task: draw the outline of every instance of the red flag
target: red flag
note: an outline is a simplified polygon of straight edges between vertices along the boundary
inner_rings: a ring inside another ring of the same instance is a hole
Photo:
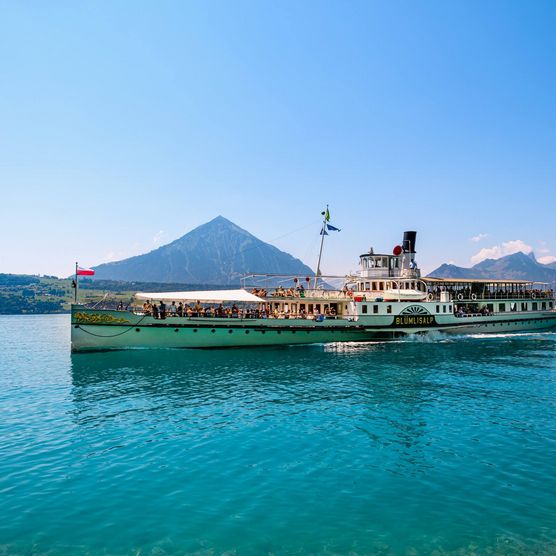
[[[95,272],[93,269],[89,269],[78,267],[77,270],[76,274],[79,276],[91,276],[95,274]]]

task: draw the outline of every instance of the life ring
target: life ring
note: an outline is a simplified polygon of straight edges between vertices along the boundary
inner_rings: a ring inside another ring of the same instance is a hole
[[[534,293],[532,293],[532,299],[536,299],[536,294]]]
[[[472,295],[471,293],[471,298],[472,300],[476,300],[477,298],[477,296],[474,292]]]
[[[428,301],[432,301],[434,299],[434,295],[432,293],[428,293],[427,298]]]
[[[348,290],[347,293],[348,297],[352,297],[353,296],[353,292],[350,290]]]
[[[462,299],[463,301],[463,296],[460,292],[458,295],[457,293],[457,299],[461,301]]]

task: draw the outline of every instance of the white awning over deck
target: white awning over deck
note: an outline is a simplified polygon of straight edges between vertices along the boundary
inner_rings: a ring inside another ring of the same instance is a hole
[[[162,301],[181,301],[194,302],[198,301],[206,303],[244,302],[253,303],[260,303],[265,301],[241,288],[236,290],[191,291],[173,292],[139,292],[135,294],[136,298],[141,300]]]

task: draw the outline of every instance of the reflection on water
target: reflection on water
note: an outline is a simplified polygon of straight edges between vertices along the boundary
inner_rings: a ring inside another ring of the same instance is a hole
[[[0,553],[35,554],[386,554],[547,553],[556,546],[556,478],[553,472],[556,441],[556,389],[555,334],[544,334],[491,338],[416,338],[403,342],[203,351],[187,350],[143,350],[69,355],[66,320],[0,320],[5,342],[0,358],[0,407],[3,411],[0,430]]]

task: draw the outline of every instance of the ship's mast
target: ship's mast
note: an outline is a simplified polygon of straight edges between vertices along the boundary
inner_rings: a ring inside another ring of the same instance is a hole
[[[321,213],[323,216],[323,221],[321,230],[320,235],[321,233],[321,240],[319,254],[316,271],[314,283],[314,288],[317,289],[318,280],[320,273],[320,266],[322,254],[324,239],[325,235],[328,235],[326,230],[327,226],[327,220],[329,220],[329,210],[327,204],[326,210]]]

